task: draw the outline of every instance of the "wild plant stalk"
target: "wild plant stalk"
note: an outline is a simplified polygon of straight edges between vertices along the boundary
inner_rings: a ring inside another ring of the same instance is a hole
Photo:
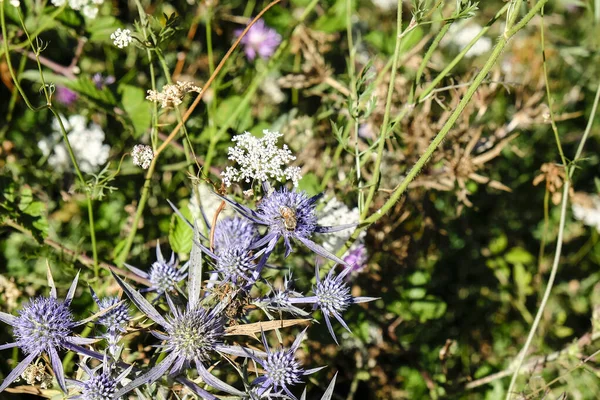
[[[69,141],[67,133],[59,113],[52,107],[51,94],[45,80],[42,66],[39,59],[39,55],[42,50],[41,45],[35,46],[29,33],[25,25],[20,8],[17,8],[17,12],[21,26],[27,38],[27,42],[31,48],[36,60],[43,91],[46,101],[46,105],[41,107],[34,107],[21,87],[17,77],[14,72],[10,58],[10,53],[4,11],[4,4],[0,4],[0,20],[2,32],[4,40],[4,50],[10,75],[17,89],[23,98],[27,106],[34,112],[47,107],[58,121],[66,148],[76,173],[86,197],[88,214],[90,236],[94,263],[93,267],[95,279],[99,278],[99,268],[94,219],[92,203],[93,200],[90,192],[87,188],[87,183],[81,171],[78,163]],[[60,8],[61,11],[65,8]]]
[[[342,257],[347,250],[358,238],[359,233],[388,213],[404,193],[437,148],[442,142],[456,122],[475,93],[495,64],[509,41],[515,34],[526,26],[529,22],[541,9],[548,0],[540,0],[521,20],[512,27],[504,32],[493,49],[487,61],[480,71],[476,76],[456,108],[442,127],[423,155],[418,160],[403,180],[394,190],[389,198],[382,207],[363,220],[360,225],[336,254],[338,257]],[[331,262],[321,270],[323,273],[331,268],[332,264]]]
[[[565,180],[563,189],[561,210],[557,242],[554,259],[546,288],[524,346],[519,353],[516,363],[516,367],[512,376],[507,393],[506,399],[510,400],[522,364],[533,339],[536,333],[548,300],[552,289],[558,268],[562,247],[568,200],[568,193],[573,175],[575,170],[573,166],[580,158],[585,144],[591,130],[600,97],[600,83],[597,90],[591,113],[583,136],[580,141],[571,166],[567,165],[560,141],[559,135],[552,108],[552,100],[549,85],[544,48],[544,24],[542,16],[541,29],[542,52],[543,58],[543,69],[545,78],[546,90],[550,112],[550,119],[553,132],[557,143],[557,147],[564,166],[567,178]]]
[[[261,11],[250,23],[244,30],[225,55],[213,73],[206,82],[203,89],[190,106],[182,118],[168,136],[154,152],[154,157],[147,171],[145,180],[140,199],[132,225],[123,248],[115,259],[115,263],[119,266],[123,265],[129,254],[134,239],[137,232],[137,227],[143,213],[149,194],[150,184],[159,156],[162,152],[177,135],[200,102],[204,94],[208,89],[242,39],[247,33],[250,28],[272,7],[282,0],[274,0]]]

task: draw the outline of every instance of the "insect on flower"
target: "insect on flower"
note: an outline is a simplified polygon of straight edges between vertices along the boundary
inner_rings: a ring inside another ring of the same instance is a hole
[[[296,229],[297,225],[297,221],[296,214],[290,207],[284,206],[280,206],[279,211],[282,218],[283,219],[285,228],[289,231],[293,231]]]

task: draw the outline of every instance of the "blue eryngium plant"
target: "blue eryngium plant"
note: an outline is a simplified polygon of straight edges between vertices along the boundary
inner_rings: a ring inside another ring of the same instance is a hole
[[[66,348],[82,354],[80,345],[93,343],[96,339],[90,339],[74,336],[73,328],[88,322],[89,320],[75,322],[69,307],[74,296],[78,280],[79,273],[74,279],[64,301],[58,299],[51,273],[48,267],[48,279],[51,289],[49,297],[36,297],[23,306],[17,317],[0,311],[0,321],[12,326],[16,342],[0,345],[0,350],[17,347],[23,351],[26,356],[11,372],[0,385],[0,392],[7,388],[14,380],[18,378],[33,361],[44,353],[49,357],[52,367],[61,390],[67,391],[65,376],[61,361],[58,352]]]
[[[322,193],[312,197],[308,197],[305,192],[291,191],[284,187],[273,191],[269,195],[268,184],[262,184],[267,188],[265,197],[259,203],[255,211],[239,203],[225,197],[219,196],[232,206],[235,210],[255,224],[267,227],[267,233],[252,245],[252,249],[261,249],[267,256],[273,252],[279,239],[283,238],[285,249],[285,258],[292,252],[291,240],[297,240],[316,254],[347,266],[347,263],[310,239],[316,233],[329,233],[351,228],[356,224],[343,225],[331,227],[317,225],[316,202],[322,197]]]
[[[121,382],[131,373],[133,366],[130,366],[117,375],[114,370],[116,366],[110,364],[106,353],[105,355],[102,364],[91,370],[84,362],[80,365],[87,375],[88,379],[84,381],[72,380],[67,381],[80,388],[81,394],[70,398],[81,400],[113,400],[118,398],[115,395]]]

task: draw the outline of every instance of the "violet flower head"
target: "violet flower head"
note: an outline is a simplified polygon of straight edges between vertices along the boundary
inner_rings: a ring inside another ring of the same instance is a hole
[[[86,381],[71,380],[73,384],[81,388],[81,394],[71,398],[79,400],[114,400],[118,398],[114,396],[117,391],[120,383],[131,371],[133,367],[132,365],[117,376],[113,377],[112,367],[110,365],[106,356],[104,356],[103,364],[91,370],[86,364],[81,364],[82,368],[88,376]]]
[[[257,207],[256,211],[224,197],[221,197],[234,207],[236,211],[256,224],[268,226],[268,233],[251,246],[256,249],[266,246],[263,251],[267,256],[273,251],[279,239],[283,238],[286,250],[285,258],[292,252],[291,240],[295,239],[317,254],[341,264],[348,264],[310,239],[314,233],[329,233],[354,227],[355,224],[343,225],[332,227],[318,225],[315,209],[317,200],[321,197],[322,193],[312,197],[308,197],[305,192],[291,191],[284,187],[264,197]]]
[[[258,56],[263,59],[267,59],[271,57],[281,42],[282,38],[275,30],[265,25],[264,20],[260,19],[249,29],[246,35],[242,38],[241,43],[244,47],[245,54],[248,60],[252,61]],[[236,36],[240,36],[244,29],[239,29],[234,32]]]
[[[350,266],[345,267],[350,270],[350,274],[346,276],[349,278],[351,274],[357,274],[361,272],[365,269],[368,256],[366,246],[362,243],[354,244],[342,259]]]
[[[115,77],[110,75],[109,75],[105,77],[101,74],[97,73],[93,75],[92,80],[95,85],[97,89],[101,90],[108,85],[112,85],[115,81]]]
[[[26,354],[26,358],[18,364],[5,379],[0,386],[0,392],[7,388],[12,382],[20,376],[31,363],[45,352],[48,356],[60,388],[66,393],[67,389],[64,372],[58,351],[64,348],[79,351],[78,344],[91,344],[94,340],[86,339],[73,336],[73,328],[88,321],[75,322],[69,306],[74,296],[79,274],[75,278],[64,301],[57,300],[56,289],[49,273],[49,280],[51,288],[50,297],[38,297],[25,304],[17,317],[0,311],[0,320],[12,326],[16,342],[0,345],[0,350],[18,347]]]
[[[78,98],[78,94],[74,91],[66,87],[58,86],[56,89],[56,98],[58,102],[68,107],[72,105],[76,102]]]
[[[98,317],[96,323],[106,327],[106,333],[102,335],[107,341],[109,345],[108,350],[114,357],[117,353],[118,349],[118,344],[121,338],[122,334],[126,332],[126,328],[131,318],[129,314],[128,305],[125,303],[117,304],[121,302],[118,297],[114,296],[99,298],[90,286],[90,290],[93,298],[101,311],[109,309],[107,312]]]
[[[155,301],[166,293],[175,290],[177,286],[187,275],[186,271],[188,267],[188,263],[184,264],[182,268],[178,268],[178,263],[173,252],[169,261],[167,261],[163,256],[159,245],[157,242],[156,253],[157,261],[153,263],[149,272],[147,273],[137,268],[127,264],[124,265],[137,275],[150,281],[152,287],[142,290],[144,292],[156,292],[158,296]]]
[[[329,331],[336,344],[339,344],[330,321],[330,317],[334,317],[343,327],[351,333],[350,329],[342,318],[342,314],[350,305],[360,303],[372,301],[378,299],[373,297],[352,297],[350,287],[344,279],[351,271],[351,268],[346,268],[338,275],[334,277],[334,272],[335,268],[332,268],[324,279],[320,278],[318,265],[316,268],[316,284],[313,289],[314,296],[299,298],[290,298],[291,304],[312,304],[314,309],[320,309],[322,312]]]
[[[290,348],[286,349],[281,348],[275,351],[270,350],[264,331],[262,334],[262,341],[268,356],[264,360],[251,354],[250,356],[253,360],[262,366],[264,374],[253,381],[253,386],[257,387],[254,391],[260,396],[273,391],[283,391],[292,399],[297,400],[290,390],[290,386],[302,383],[302,378],[307,375],[314,373],[324,368],[322,367],[306,370],[302,368],[300,362],[296,360],[295,354],[306,332],[306,328],[298,336]]]
[[[221,282],[230,282],[237,286],[243,286],[255,282],[260,274],[266,258],[258,262],[256,260],[260,255],[253,254],[251,245],[258,240],[258,232],[255,226],[249,220],[238,217],[229,217],[218,222],[215,228],[215,248],[214,253],[216,257],[215,263],[215,267],[221,276]]]
[[[241,396],[245,394],[214,376],[206,369],[205,364],[209,361],[212,354],[218,352],[247,357],[247,352],[256,356],[259,352],[235,346],[230,346],[222,344],[225,332],[222,314],[225,302],[210,310],[205,309],[198,304],[199,293],[190,291],[188,286],[188,300],[194,303],[188,303],[186,309],[182,311],[175,305],[167,293],[166,298],[171,314],[167,319],[161,315],[159,311],[138,292],[113,273],[115,279],[132,302],[152,320],[163,327],[162,332],[152,331],[152,334],[163,343],[158,346],[166,355],[158,364],[129,383],[113,396],[117,398],[134,389],[145,384],[151,384],[165,375],[179,375],[191,365],[195,365],[198,373],[205,383],[215,388],[237,396]],[[203,398],[216,399],[216,397],[196,385],[190,385],[192,389]]]

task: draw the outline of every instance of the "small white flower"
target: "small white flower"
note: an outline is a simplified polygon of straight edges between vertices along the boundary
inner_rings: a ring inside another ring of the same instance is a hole
[[[12,5],[14,7],[20,7],[20,1],[18,0],[10,0],[10,5]]]
[[[133,163],[138,166],[140,166],[143,170],[148,169],[152,161],[154,156],[151,146],[138,144],[134,146],[131,154],[133,159]]]
[[[185,94],[192,92],[200,93],[202,89],[191,82],[185,82],[179,81],[175,84],[170,84],[164,85],[161,92],[153,90],[148,90],[146,99],[153,102],[161,103],[161,108],[175,107],[182,103]]]
[[[336,226],[350,224],[358,224],[360,217],[358,208],[349,209],[345,204],[341,202],[334,196],[327,202],[325,206],[318,214],[318,222],[320,226]],[[323,236],[323,247],[330,252],[335,253],[340,249],[353,233],[353,229],[340,230],[342,231],[333,232]],[[362,240],[366,234],[364,230],[359,236],[359,240]]]
[[[446,36],[442,39],[441,46],[454,45],[461,51],[480,33],[483,28],[476,24],[473,23],[468,25],[453,24],[448,31]],[[492,46],[492,41],[489,37],[482,36],[469,50],[465,55],[465,57],[476,57],[489,51]]]
[[[240,168],[228,167],[222,174],[224,183],[229,187],[234,182],[244,181],[249,184],[254,180],[261,182],[273,179],[282,182],[290,179],[296,187],[301,177],[301,172],[299,167],[291,166],[284,169],[283,167],[291,161],[296,159],[285,143],[281,149],[277,147],[277,142],[279,137],[284,136],[281,133],[264,130],[262,138],[258,138],[247,132],[236,136],[231,140],[237,144],[228,149],[229,159],[236,162]]]
[[[373,3],[379,8],[384,11],[389,11],[393,10],[397,8],[398,2],[397,0],[372,0]]]
[[[99,11],[97,7],[92,5],[87,5],[83,7],[82,12],[86,18],[87,17],[89,19],[95,19]]]
[[[132,36],[131,35],[131,31],[128,29],[121,30],[123,29],[118,28],[115,32],[111,34],[110,39],[112,39],[115,46],[116,46],[121,49],[127,47],[133,40]]]
[[[67,119],[61,117],[70,144],[80,168],[84,173],[95,173],[99,167],[107,162],[110,150],[110,146],[103,143],[105,137],[105,133],[100,126],[94,123],[87,124],[85,117],[78,115],[73,115]],[[63,171],[69,168],[71,161],[68,153],[65,144],[61,142],[62,138],[59,122],[56,118],[52,123],[53,135],[38,142],[38,146],[44,155],[48,157],[48,164],[58,171]]]
[[[574,218],[581,221],[586,225],[596,228],[597,231],[600,232],[600,197],[596,195],[587,196],[583,195],[580,195],[576,197],[572,207]]]

